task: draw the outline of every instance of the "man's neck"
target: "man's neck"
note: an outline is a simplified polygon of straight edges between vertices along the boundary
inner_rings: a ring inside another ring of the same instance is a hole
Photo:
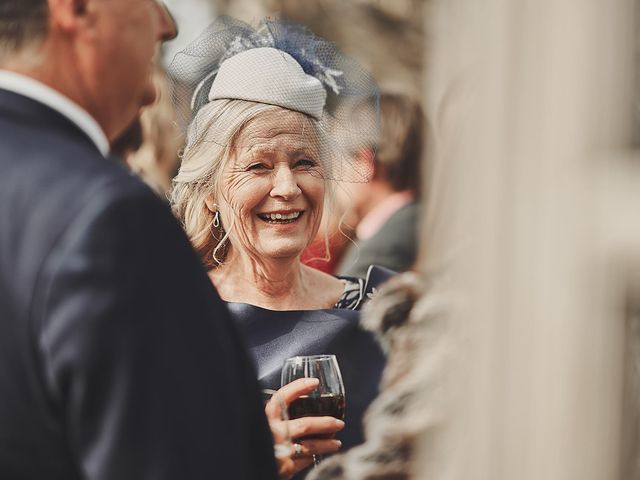
[[[0,55],[0,69],[11,71],[25,75],[32,76],[29,72],[35,71],[42,67],[44,55],[43,48],[40,44],[27,46],[18,52],[8,54]]]
[[[401,208],[413,200],[413,193],[408,190],[398,192],[393,192],[387,195],[376,203],[375,207],[370,209],[368,213],[361,219],[356,229],[356,234],[359,240],[367,240],[377,233],[390,218]]]
[[[106,121],[100,115],[100,110],[94,101],[83,71],[80,67],[81,63],[79,52],[63,37],[50,37],[40,45],[24,49],[10,59],[4,62],[0,68],[29,77],[54,90],[68,99],[87,113],[99,124],[100,128],[109,138],[112,136]],[[65,68],[60,68],[61,64],[65,64]]]
[[[97,121],[88,111],[63,89],[57,88],[56,82],[47,82],[47,76],[42,74],[42,68],[25,68],[23,64],[5,62],[0,69],[0,86],[15,93],[28,97],[56,111],[66,117],[88,136],[104,156],[108,155],[109,143],[104,131]]]
[[[384,182],[380,182],[375,180],[368,184],[367,201],[362,203],[359,214],[359,218],[362,219],[372,212],[390,196],[396,193]]]

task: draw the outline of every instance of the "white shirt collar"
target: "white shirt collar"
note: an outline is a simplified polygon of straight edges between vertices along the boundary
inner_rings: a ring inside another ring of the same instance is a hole
[[[108,140],[104,132],[94,118],[85,110],[65,96],[48,86],[30,77],[5,70],[0,70],[0,88],[28,97],[41,103],[53,109],[66,117],[80,128],[94,143],[102,155],[106,157],[110,149]]]

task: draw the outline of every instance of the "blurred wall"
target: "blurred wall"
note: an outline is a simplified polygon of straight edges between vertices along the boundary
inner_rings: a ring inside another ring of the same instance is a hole
[[[448,370],[446,428],[423,436],[422,464],[415,478],[458,480],[628,480],[638,478],[638,309],[640,265],[640,156],[633,139],[633,110],[637,87],[635,0],[485,0],[435,0],[433,14],[426,20],[430,39],[427,67],[427,103],[435,123],[434,172],[423,246],[430,252],[422,267],[428,271],[445,268],[450,279],[446,288],[463,299],[451,325],[457,348],[456,363]]]
[[[343,52],[355,57],[369,68],[382,88],[409,94],[416,98],[422,98],[422,82],[424,41],[423,18],[427,3],[421,0],[219,0],[213,0],[217,12],[230,15],[255,25],[263,16],[277,14],[306,25],[317,35],[335,42]]]

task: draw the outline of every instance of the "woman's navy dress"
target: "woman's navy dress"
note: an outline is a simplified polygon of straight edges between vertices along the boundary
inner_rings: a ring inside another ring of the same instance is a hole
[[[360,328],[358,310],[380,284],[389,278],[392,272],[380,267],[371,266],[366,279],[345,278],[347,285],[345,292],[333,309],[294,311],[273,311],[247,304],[228,303],[231,313],[244,335],[247,344],[255,359],[261,388],[277,390],[280,386],[280,375],[285,359],[299,355],[333,354],[337,357],[345,386],[346,406],[345,429],[336,436],[343,442],[343,450],[363,442],[362,418],[369,405],[377,395],[380,378],[385,362],[384,354],[372,335]]]

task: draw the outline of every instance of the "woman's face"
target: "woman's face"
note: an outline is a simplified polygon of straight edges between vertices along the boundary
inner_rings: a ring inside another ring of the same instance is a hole
[[[278,113],[273,112],[259,116],[247,123],[237,137],[230,157],[222,173],[217,198],[223,226],[233,225],[230,234],[231,248],[259,258],[281,259],[297,257],[303,251],[315,236],[321,220],[325,188],[322,169],[319,156],[320,150],[313,128],[303,114],[282,109]]]

